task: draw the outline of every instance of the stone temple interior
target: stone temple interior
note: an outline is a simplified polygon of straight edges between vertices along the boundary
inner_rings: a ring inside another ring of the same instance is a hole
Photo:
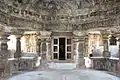
[[[74,80],[72,79],[79,80],[116,80],[120,80],[120,22],[120,0],[0,0],[0,58],[0,80],[21,80],[19,79],[28,80]],[[86,60],[89,59],[91,63],[89,68],[86,67]],[[94,76],[93,78],[90,76]],[[56,75],[56,77],[53,76]]]

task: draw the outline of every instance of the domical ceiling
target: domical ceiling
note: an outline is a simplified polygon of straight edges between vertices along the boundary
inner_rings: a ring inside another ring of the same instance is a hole
[[[77,30],[80,31],[94,29],[94,30],[101,29],[103,30],[104,28],[106,29],[110,29],[111,31],[112,27],[113,27],[118,30],[120,30],[119,28],[120,20],[119,13],[120,15],[120,1],[118,0],[1,0],[0,3],[0,24],[2,25],[4,25],[0,27],[7,26],[9,30],[10,29],[14,31],[18,29],[25,30],[43,30],[52,31],[56,30],[69,31]]]

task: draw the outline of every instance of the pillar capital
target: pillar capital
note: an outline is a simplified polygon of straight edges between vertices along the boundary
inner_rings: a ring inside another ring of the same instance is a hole
[[[48,31],[40,31],[41,37],[42,38],[49,38],[50,37],[52,32]]]
[[[7,43],[10,39],[7,38],[11,35],[9,33],[5,32],[4,32],[0,34],[1,36],[0,40],[1,42],[1,50],[6,50],[7,52],[8,47]]]
[[[102,39],[105,40],[109,39],[110,32],[108,31],[101,31]]]
[[[19,29],[15,30],[14,31],[13,29],[12,34],[16,36],[16,38],[21,37],[23,36],[24,32],[23,30]]]
[[[85,32],[81,31],[76,31],[78,30],[74,31],[73,30],[73,35],[76,37],[81,37],[85,36]]]
[[[24,35],[22,34],[15,34],[16,39],[17,38],[20,38]]]
[[[120,34],[115,34],[117,40],[120,42]]]
[[[7,43],[10,39],[7,38],[11,35],[9,33],[5,32],[1,34],[0,33],[1,38],[0,39],[1,43]]]
[[[85,41],[85,37],[83,36],[79,37],[74,37],[73,40],[75,42],[84,43]]]

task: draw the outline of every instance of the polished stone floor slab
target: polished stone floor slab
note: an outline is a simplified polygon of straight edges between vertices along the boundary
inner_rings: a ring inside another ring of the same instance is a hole
[[[120,78],[119,78],[115,76],[111,75],[104,71],[98,71],[86,69],[78,69],[80,70],[76,69],[60,69],[62,70],[58,69],[60,70],[52,70],[38,71],[26,72],[26,73],[15,76],[12,77],[7,80],[120,80]]]

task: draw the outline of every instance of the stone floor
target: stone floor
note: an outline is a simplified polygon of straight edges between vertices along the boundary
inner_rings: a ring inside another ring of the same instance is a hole
[[[50,67],[48,68],[49,67],[45,68],[39,68],[33,71],[29,71],[28,73],[28,71],[20,72],[17,74],[16,74],[13,76],[6,79],[7,78],[1,78],[0,80],[120,80],[120,76],[115,75],[117,74],[110,73],[103,71],[98,71],[94,70],[86,69],[80,67],[79,69],[76,69],[76,67],[74,63],[55,63],[51,62],[53,63],[48,63],[47,65],[43,65],[43,67],[48,66]]]
[[[115,76],[111,75],[104,71],[98,71],[86,69],[60,69],[56,70],[50,70],[36,71],[27,72],[23,74],[20,74],[16,76],[14,76],[6,80],[120,80],[120,78],[119,78]]]

